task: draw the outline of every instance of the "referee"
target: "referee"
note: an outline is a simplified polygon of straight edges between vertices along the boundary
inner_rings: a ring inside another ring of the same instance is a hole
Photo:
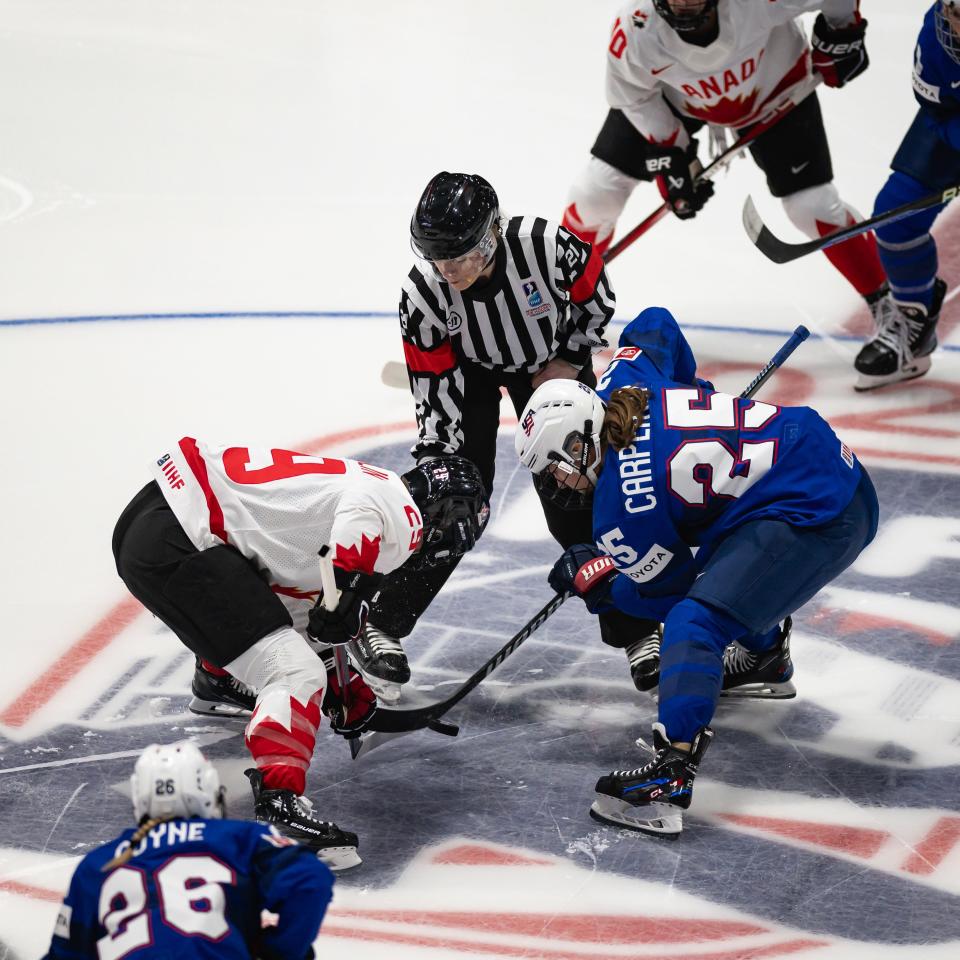
[[[506,388],[519,418],[535,387],[552,378],[574,379],[595,387],[592,355],[605,346],[604,331],[615,310],[615,297],[599,255],[586,243],[559,225],[534,216],[501,217],[495,189],[479,175],[440,172],[427,183],[411,221],[411,245],[418,259],[403,285],[399,307],[402,338],[419,431],[412,453],[418,462],[458,454],[477,465],[489,497],[493,486],[501,388]],[[407,635],[456,567],[456,562],[427,570],[405,566],[390,574],[375,598],[366,629],[350,649],[353,658],[375,688],[388,700],[411,675],[399,638]],[[599,617],[604,642],[627,650],[635,683],[642,690],[656,685],[659,665],[658,625],[614,611]],[[548,528],[561,547],[593,540],[590,502],[557,503],[562,491],[537,489]]]

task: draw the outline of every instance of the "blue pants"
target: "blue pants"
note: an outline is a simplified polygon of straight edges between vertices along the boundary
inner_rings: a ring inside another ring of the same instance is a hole
[[[920,110],[915,117],[891,163],[893,171],[877,196],[874,205],[875,216],[960,182],[960,154],[943,141],[927,123],[924,111]],[[896,299],[905,302],[919,303],[929,310],[938,266],[937,248],[930,231],[944,205],[921,211],[902,220],[880,227],[876,231],[881,261]]]
[[[769,648],[777,639],[779,622],[802,606],[853,562],[877,532],[878,508],[876,494],[866,470],[848,506],[832,522],[816,527],[802,527],[771,519],[755,520],[735,529],[718,547],[684,600],[677,604],[666,617],[662,644],[659,695],[659,717],[672,741],[688,741],[711,721],[722,686],[723,650],[735,640],[754,652]]]

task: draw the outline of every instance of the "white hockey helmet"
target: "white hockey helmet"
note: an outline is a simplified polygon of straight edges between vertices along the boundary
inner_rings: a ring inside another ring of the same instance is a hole
[[[594,390],[582,383],[568,379],[550,379],[534,390],[518,425],[515,438],[515,450],[522,463],[535,474],[536,489],[565,509],[580,509],[589,507],[593,489],[596,485],[600,463],[600,432],[604,417],[604,405]],[[556,471],[582,474],[589,483],[589,489],[578,489],[557,482]]]
[[[142,822],[145,817],[163,819],[178,817],[191,817],[216,818],[224,816],[224,789],[220,783],[218,773],[210,761],[206,759],[196,745],[188,741],[165,745],[153,744],[147,747],[138,759],[130,779],[131,792],[136,822]]]
[[[955,63],[960,64],[960,0],[939,0],[934,11],[935,33],[941,46],[947,54]]]

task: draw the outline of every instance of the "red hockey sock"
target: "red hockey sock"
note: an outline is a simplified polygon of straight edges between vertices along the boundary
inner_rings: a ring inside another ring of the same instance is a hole
[[[247,728],[245,740],[258,768],[263,774],[265,787],[272,789],[287,789],[299,794],[304,793],[306,773],[312,758],[317,732],[320,722],[320,707],[323,691],[319,691],[305,705],[289,696],[289,716],[275,716],[261,711],[261,700]]]
[[[827,248],[823,252],[831,263],[861,295],[874,294],[886,281],[886,275],[880,260],[875,236],[872,232],[868,232]],[[825,223],[818,220],[816,226],[821,238],[837,229],[837,225]],[[846,225],[851,225],[856,222],[851,215]]]
[[[203,669],[212,675],[220,677],[229,675],[228,671],[225,670],[202,658],[201,658],[200,662]]]
[[[561,224],[564,228],[569,230],[582,240],[591,244],[598,255],[602,257],[612,241],[612,232],[602,240],[597,240],[599,230],[588,230],[580,219],[576,204],[570,204],[564,212]]]

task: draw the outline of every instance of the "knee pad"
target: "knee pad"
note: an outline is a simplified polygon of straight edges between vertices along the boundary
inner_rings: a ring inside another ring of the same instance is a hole
[[[192,554],[182,561],[164,586],[165,598],[181,612],[208,646],[215,662],[224,663],[233,659],[261,638],[282,627],[291,625],[290,614],[246,558],[230,546],[218,546]]]
[[[289,703],[292,698],[305,705],[318,694],[322,697],[327,681],[326,669],[323,662],[300,635],[290,627],[283,627],[259,639],[246,651],[225,665],[225,669],[234,677],[258,692],[257,714],[277,719],[278,714],[289,713]]]
[[[812,239],[819,238],[826,231],[820,229],[819,225],[829,228],[840,226],[846,226],[860,218],[859,214],[842,200],[834,184],[830,182],[805,189],[781,198],[784,210],[791,221],[799,230]]]
[[[582,238],[598,244],[610,237],[631,193],[639,181],[621,172],[606,162],[592,156],[573,184],[568,197],[568,205],[564,213],[563,225]]]

